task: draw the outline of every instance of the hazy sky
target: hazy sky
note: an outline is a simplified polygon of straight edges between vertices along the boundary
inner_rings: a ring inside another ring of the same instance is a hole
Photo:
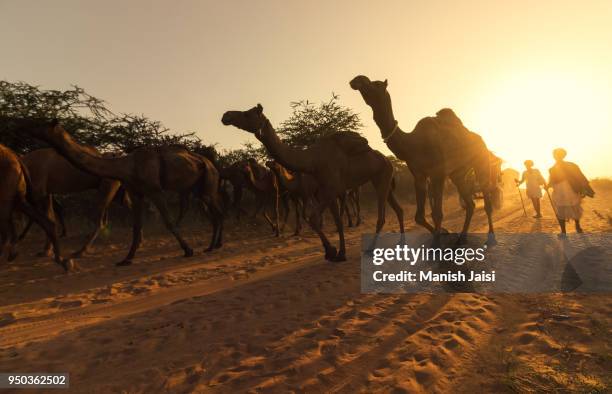
[[[570,160],[580,163],[588,176],[611,176],[612,114],[612,1],[328,1],[48,1],[0,0],[0,78],[12,81],[21,80],[47,88],[64,89],[75,83],[94,95],[108,101],[115,112],[142,113],[177,131],[195,130],[207,142],[218,142],[221,148],[235,148],[254,138],[236,129],[223,126],[219,117],[228,109],[248,109],[260,101],[273,124],[278,124],[290,114],[289,102],[297,99],[328,100],[332,91],[340,95],[341,102],[360,113],[366,125],[364,132],[374,147],[388,153],[371,118],[371,110],[347,84],[355,75],[364,74],[373,79],[388,79],[396,117],[404,131],[409,131],[420,118],[433,114],[442,107],[453,107],[469,128],[482,134],[491,149],[515,167],[530,157],[543,169],[550,164],[550,151],[559,145],[568,148]]]

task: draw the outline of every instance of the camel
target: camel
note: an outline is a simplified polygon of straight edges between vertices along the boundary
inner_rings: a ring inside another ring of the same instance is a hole
[[[101,178],[79,170],[52,148],[46,148],[33,151],[23,156],[22,160],[27,167],[32,181],[32,189],[42,209],[50,219],[54,219],[54,204],[52,204],[52,195],[76,193],[92,189],[97,190],[97,195],[92,207],[95,213],[95,228],[88,236],[83,246],[71,256],[80,257],[87,252],[97,237],[104,224],[107,209],[122,185],[119,181]],[[90,151],[92,155],[101,155],[98,151],[91,147],[82,146]],[[48,255],[51,246],[48,240],[42,255]]]
[[[377,234],[382,229],[385,219],[385,207],[387,199],[396,213],[400,224],[400,231],[404,233],[403,220],[403,212],[390,189],[393,175],[393,168],[389,160],[383,155],[369,146],[366,139],[355,133],[348,132],[336,133],[322,138],[312,146],[304,150],[291,147],[281,141],[270,122],[263,113],[263,107],[259,104],[248,111],[227,111],[222,118],[222,124],[231,125],[253,134],[266,148],[270,156],[286,168],[292,171],[311,174],[319,185],[316,198],[312,200],[314,208],[308,222],[320,238],[328,261],[346,261],[346,253],[343,226],[337,202],[337,198],[348,189],[356,187],[370,181],[376,189],[378,200],[378,217],[376,229]],[[322,214],[328,206],[331,210],[339,235],[339,250],[332,246],[320,227]]]
[[[350,81],[351,88],[360,92],[366,104],[372,108],[374,121],[379,128],[384,141],[397,158],[405,161],[414,177],[417,206],[415,221],[429,230],[434,236],[434,245],[439,245],[443,218],[442,203],[444,184],[447,177],[455,184],[462,198],[466,203],[466,213],[464,225],[456,243],[463,244],[467,241],[467,234],[475,206],[470,183],[466,178],[472,168],[483,193],[485,209],[488,220],[489,233],[487,244],[492,245],[496,243],[493,226],[491,197],[496,181],[489,162],[490,153],[481,137],[467,129],[451,109],[446,108],[439,111],[436,117],[428,117],[421,119],[410,133],[403,132],[394,117],[390,95],[387,90],[387,81],[371,81],[368,77],[360,75]],[[428,193],[427,186],[428,179],[431,183],[433,228],[425,218],[425,201]]]
[[[32,185],[29,178],[27,168],[17,155],[7,147],[0,144],[0,251],[0,257],[8,245],[7,260],[12,261],[18,256],[15,248],[17,237],[13,220],[13,212],[19,210],[33,220],[43,228],[53,246],[55,262],[62,266],[65,271],[69,271],[73,264],[71,260],[62,258],[54,223],[36,209],[32,192]]]
[[[301,217],[307,218],[306,209],[312,198],[315,198],[318,186],[316,181],[313,176],[305,173],[298,173],[292,174],[284,167],[273,159],[265,163],[274,173],[279,181],[280,186],[288,191],[289,197],[293,202],[296,210],[296,229],[294,233],[295,237],[301,232],[300,213],[300,204],[301,206]],[[346,191],[337,198],[340,205],[341,218],[345,213],[348,220],[348,226],[353,228],[353,220],[352,216],[355,216],[356,222],[355,226],[360,224],[359,188],[355,188]]]
[[[90,150],[75,142],[68,132],[64,130],[57,120],[50,122],[41,122],[36,120],[22,121],[22,130],[49,144],[77,168],[101,178],[107,178],[119,181],[125,186],[133,201],[133,233],[131,246],[126,257],[116,264],[120,266],[130,265],[140,244],[142,235],[142,219],[144,199],[149,198],[159,211],[166,227],[174,236],[183,250],[185,258],[193,256],[193,250],[182,237],[171,221],[163,191],[172,191],[182,194],[193,192],[210,209],[213,229],[211,241],[207,251],[220,247],[222,243],[223,218],[222,205],[218,191],[219,183],[218,171],[209,160],[180,146],[148,147],[139,148],[124,156],[111,158],[93,154]]]
[[[268,160],[265,165],[274,173],[280,185],[287,190],[288,194],[294,205],[295,210],[296,228],[295,226],[294,236],[300,235],[301,230],[301,222],[300,217],[306,217],[306,209],[311,200],[316,196],[318,185],[313,176],[305,173],[291,173],[279,163],[274,160]]]
[[[229,182],[232,186],[232,199],[231,206],[236,212],[236,219],[240,221],[241,214],[246,213],[245,209],[241,206],[244,189],[248,187],[247,173],[244,170],[244,163],[238,161],[228,166],[224,167],[219,170],[219,174],[222,180]]]
[[[256,196],[256,207],[254,215],[255,217],[263,207],[263,215],[266,220],[271,226],[276,237],[280,236],[279,217],[279,206],[280,194],[279,185],[277,180],[273,173],[262,166],[253,159],[248,159],[243,165],[243,170],[246,174],[247,186]],[[274,217],[273,222],[266,211],[266,206],[271,206]]]

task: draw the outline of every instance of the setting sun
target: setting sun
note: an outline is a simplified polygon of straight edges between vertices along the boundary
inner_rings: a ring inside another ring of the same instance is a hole
[[[554,148],[563,147],[567,149],[569,159],[582,163],[589,174],[603,175],[608,173],[609,163],[603,161],[605,148],[610,148],[612,123],[609,112],[612,102],[610,94],[585,74],[543,71],[512,75],[495,85],[482,95],[482,100],[473,127],[484,136],[490,148],[504,159],[507,166],[522,170],[524,160],[529,159],[534,160],[535,164],[544,171],[553,164],[551,153]]]

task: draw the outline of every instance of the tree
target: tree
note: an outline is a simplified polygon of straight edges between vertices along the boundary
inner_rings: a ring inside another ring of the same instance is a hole
[[[318,106],[307,100],[303,100],[291,103],[292,113],[290,117],[285,121],[281,123],[278,129],[278,133],[285,143],[298,148],[307,148],[313,144],[322,137],[335,133],[348,132],[358,132],[363,126],[359,117],[351,108],[345,107],[338,103],[339,96],[332,93],[332,97],[328,102],[321,102]]]
[[[75,85],[70,89],[64,91],[56,90],[44,90],[39,87],[22,82],[14,83],[0,80],[0,118],[28,118],[59,119],[63,125],[74,137],[78,142],[93,146],[102,151],[115,151],[130,152],[140,146],[182,145],[191,150],[202,154],[210,158],[215,157],[216,153],[213,146],[205,145],[193,132],[183,133],[173,133],[160,122],[152,120],[143,115],[122,114],[116,115],[106,107],[106,102],[89,94],[85,90]],[[0,129],[0,142],[19,153],[24,153],[43,147],[42,143],[16,131],[11,129],[10,122],[5,122]]]

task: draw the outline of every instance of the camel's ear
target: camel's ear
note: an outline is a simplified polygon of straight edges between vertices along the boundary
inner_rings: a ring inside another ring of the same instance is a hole
[[[258,103],[256,109],[257,107],[257,109],[260,114],[263,113],[263,107],[262,105]]]
[[[53,118],[55,119],[52,119],[50,123],[50,127],[54,128],[59,124],[59,120],[57,118]]]
[[[387,88],[388,84],[388,80],[386,78],[383,83],[384,83],[384,87]]]

